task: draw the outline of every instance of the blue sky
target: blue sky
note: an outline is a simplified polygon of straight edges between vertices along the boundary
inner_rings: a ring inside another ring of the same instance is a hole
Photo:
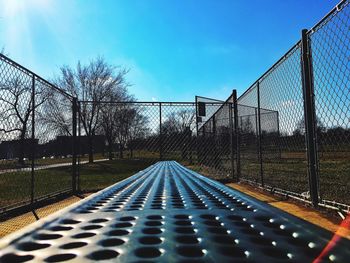
[[[129,89],[138,100],[179,101],[193,101],[195,95],[226,99],[235,87],[240,95],[247,88],[299,39],[302,28],[310,28],[339,2],[332,0],[253,0],[249,1],[229,0],[168,0],[127,0],[123,1],[93,0],[0,0],[0,48],[4,47],[11,58],[47,79],[58,73],[59,68],[62,64],[75,66],[79,59],[84,63],[99,55],[104,56],[109,63],[129,68],[128,81],[134,85]]]

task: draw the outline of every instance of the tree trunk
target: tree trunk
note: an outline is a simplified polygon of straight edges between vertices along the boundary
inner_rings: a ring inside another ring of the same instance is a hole
[[[89,156],[89,163],[93,163],[93,141],[92,136],[88,136],[88,144],[89,150],[88,148]]]
[[[123,159],[123,147],[121,144],[119,147],[120,154],[120,158]]]
[[[19,144],[19,156],[18,163],[19,161],[20,166],[25,166],[24,158],[25,142],[26,127],[23,127],[20,137]]]
[[[113,147],[112,142],[108,140],[107,142],[108,144],[107,148],[108,146],[108,152],[109,160],[112,160],[113,158],[113,152],[112,154],[113,148],[112,150]]]

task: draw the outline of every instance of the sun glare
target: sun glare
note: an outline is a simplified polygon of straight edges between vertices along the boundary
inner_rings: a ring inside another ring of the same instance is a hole
[[[3,10],[3,16],[13,16],[17,15],[22,14],[27,11],[32,9],[42,11],[47,10],[50,6],[50,0],[0,0],[1,5]]]

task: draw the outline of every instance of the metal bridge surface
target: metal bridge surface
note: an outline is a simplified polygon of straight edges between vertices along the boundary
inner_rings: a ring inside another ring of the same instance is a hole
[[[331,233],[247,196],[190,170],[173,161],[163,161],[151,166],[127,179],[101,191],[70,207],[37,222],[24,229],[5,238],[0,243],[0,262],[17,262],[36,261],[56,262],[69,260],[83,262],[102,260],[129,262],[151,261],[166,262],[231,262],[235,261],[264,262],[310,262],[319,256],[332,238]],[[323,256],[325,261],[346,262],[350,257],[350,240],[340,238],[335,246]]]

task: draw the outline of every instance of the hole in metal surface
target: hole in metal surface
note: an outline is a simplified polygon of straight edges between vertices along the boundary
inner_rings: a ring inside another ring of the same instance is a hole
[[[197,237],[193,236],[179,236],[175,238],[178,243],[189,244],[195,244],[199,243],[199,239]]]
[[[292,245],[303,247],[309,248],[308,245],[309,242],[305,240],[299,238],[295,238],[291,237],[287,239],[288,243]]]
[[[80,233],[73,236],[71,237],[74,238],[78,239],[81,238],[86,238],[91,237],[96,235],[96,234],[91,232],[88,232],[84,233]]]
[[[292,232],[291,232],[287,230],[277,229],[273,231],[275,233],[282,236],[290,237],[292,236]]]
[[[224,255],[230,257],[246,257],[244,250],[237,247],[234,247],[230,246],[228,247],[222,247],[218,250]]]
[[[241,227],[250,228],[250,224],[246,222],[243,221],[239,222],[241,221],[237,222],[234,222],[235,225]]]
[[[63,224],[77,224],[81,222],[82,221],[79,221],[71,219],[65,219],[60,222]]]
[[[149,236],[150,237],[143,237],[139,239],[139,242],[146,245],[151,245],[158,244],[162,243],[162,242],[161,238],[157,237],[153,237]]]
[[[35,257],[31,255],[19,255],[11,253],[7,254],[6,254],[1,257],[0,258],[0,262],[5,262],[16,263],[25,262],[33,259]]]
[[[287,253],[279,249],[275,248],[263,248],[262,250],[265,255],[275,258],[286,259],[290,258],[287,255]]]
[[[88,244],[85,242],[72,242],[70,243],[65,244],[61,246],[60,247],[60,248],[65,249],[73,249],[85,246],[86,245]]]
[[[174,222],[175,225],[184,226],[191,226],[192,224],[192,222],[188,220],[178,220]]]
[[[145,234],[158,234],[162,233],[162,230],[158,228],[145,228],[141,231]]]
[[[72,259],[76,257],[76,256],[77,255],[68,253],[66,254],[59,254],[51,256],[45,259],[45,262],[59,262],[66,261]]]
[[[101,228],[104,226],[98,225],[90,225],[82,227],[81,228],[81,229],[86,230],[92,230]]]
[[[127,217],[123,217],[118,220],[122,221],[132,221],[136,220],[136,217],[129,216]]]
[[[236,215],[231,215],[227,217],[228,219],[236,221],[242,221],[243,219],[243,217]]]
[[[93,252],[87,256],[89,259],[96,260],[105,260],[115,258],[120,255],[119,254],[119,253],[113,250],[101,250]]]
[[[23,242],[25,243],[21,243],[16,247],[20,250],[25,251],[32,251],[41,249],[46,248],[50,246],[50,244],[41,243],[29,242]]]
[[[146,220],[145,225],[150,226],[160,226],[164,224],[160,221],[147,221]]]
[[[175,231],[176,233],[185,234],[192,234],[196,233],[194,229],[191,227],[177,227],[176,229],[175,227]]]
[[[249,235],[260,236],[260,234],[257,230],[250,228],[244,228],[246,229],[242,229],[241,231],[246,234]]]
[[[50,240],[57,239],[62,237],[62,235],[56,234],[38,234],[34,236],[35,239],[42,240]]]
[[[185,257],[200,257],[204,256],[204,252],[203,251],[200,247],[188,246],[181,246],[177,248],[177,252],[181,255]]]
[[[162,216],[158,215],[151,215],[146,217],[149,219],[152,220],[159,220],[163,218]]]
[[[135,250],[135,255],[142,258],[152,258],[159,257],[161,255],[161,251],[157,248],[151,247],[145,247],[143,248],[139,248]]]
[[[272,243],[273,239],[272,241],[271,239],[261,236],[257,237],[251,237],[250,239],[253,243],[266,246],[273,246]]]
[[[73,227],[65,226],[56,226],[49,228],[49,230],[54,231],[67,231],[73,229]]]
[[[201,218],[206,219],[212,220],[216,220],[216,216],[214,215],[208,214],[204,214],[200,216]]]
[[[106,233],[106,235],[113,236],[121,236],[128,235],[129,233],[129,231],[125,230],[117,229],[119,230],[113,230]]]
[[[221,226],[221,223],[220,222],[215,220],[216,221],[207,220],[203,222],[205,224],[209,226]]]
[[[233,237],[226,235],[220,235],[216,236],[212,236],[214,237],[212,238],[214,242],[226,244],[231,244],[229,245],[235,244],[235,239]]]
[[[266,216],[257,216],[253,218],[257,219],[255,220],[262,221],[263,222],[271,220],[270,219],[270,217]]]
[[[118,246],[124,244],[125,242],[124,240],[115,238],[110,238],[112,239],[106,239],[99,242],[100,245],[106,247],[114,246]]]
[[[188,219],[191,217],[189,215],[181,214],[177,214],[179,215],[175,215],[174,218],[177,219]]]
[[[113,227],[118,228],[132,227],[134,225],[128,222],[123,222],[125,223],[117,223],[113,225]]]
[[[208,232],[216,234],[220,234],[223,235],[228,234],[227,229],[226,229],[222,227],[209,227],[208,230]]]

